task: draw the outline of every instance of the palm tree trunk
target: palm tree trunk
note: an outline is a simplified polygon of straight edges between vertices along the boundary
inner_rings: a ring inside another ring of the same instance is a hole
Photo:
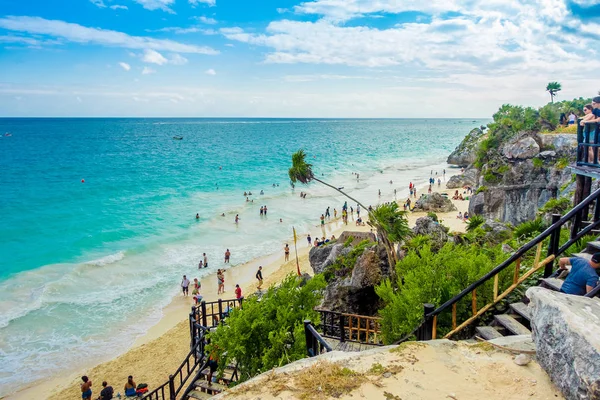
[[[360,202],[347,194],[338,188],[321,180],[317,178],[313,177],[314,180],[327,186],[335,190],[354,202],[356,203],[368,212],[368,208],[366,207]]]

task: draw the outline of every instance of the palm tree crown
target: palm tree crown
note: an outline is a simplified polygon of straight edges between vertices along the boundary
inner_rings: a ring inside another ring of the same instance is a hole
[[[556,97],[557,92],[561,91],[562,87],[560,83],[558,82],[551,82],[547,84],[546,91],[548,91],[550,93],[552,102],[553,102],[555,95]]]
[[[306,162],[306,153],[301,149],[292,154],[292,166],[288,172],[290,180],[294,183],[298,181],[305,184],[313,180],[314,176],[312,169],[312,164]]]

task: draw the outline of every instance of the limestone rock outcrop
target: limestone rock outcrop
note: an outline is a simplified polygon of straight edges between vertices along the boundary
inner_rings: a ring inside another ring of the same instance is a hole
[[[502,154],[508,159],[529,159],[534,157],[540,153],[540,147],[536,141],[531,137],[527,136],[517,140],[507,143],[502,150]]]
[[[477,184],[477,179],[478,173],[477,169],[473,168],[468,168],[463,174],[451,176],[446,185],[447,189],[458,189],[467,186],[475,187]]]
[[[322,273],[325,268],[333,263],[340,253],[344,247],[343,243],[337,242],[335,244],[317,247],[313,247],[309,252],[309,261],[312,268],[315,274]]]
[[[484,131],[480,128],[473,128],[461,143],[450,155],[447,160],[448,165],[449,164],[465,167],[475,162],[478,143],[485,137]]]
[[[527,290],[527,295],[531,302],[529,306],[532,313],[531,325],[532,329],[532,336],[536,346],[536,357],[538,362],[546,371],[554,383],[561,391],[567,400],[595,400],[600,399],[600,336],[597,332],[600,328],[600,303],[598,299],[567,295],[538,287],[533,287]]]
[[[448,212],[457,210],[451,200],[437,192],[432,194],[424,195],[418,199],[414,206],[415,211],[436,212]]]

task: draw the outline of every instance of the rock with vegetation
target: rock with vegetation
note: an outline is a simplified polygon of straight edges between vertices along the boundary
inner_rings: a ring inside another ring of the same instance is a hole
[[[338,256],[343,248],[344,248],[344,244],[340,242],[337,242],[334,244],[316,247],[311,248],[309,255],[309,261],[312,268],[315,274],[318,274],[323,272],[325,268],[326,268],[332,264]]]
[[[415,225],[413,228],[413,232],[415,236],[421,235],[429,237],[433,242],[437,243],[437,248],[441,248],[448,240],[448,234],[449,228],[442,225],[436,220],[431,217],[421,217],[416,220]]]
[[[538,362],[546,371],[555,385],[559,388],[567,399],[600,399],[600,341],[597,333],[600,328],[600,305],[596,299],[568,295],[537,287],[527,289],[527,296],[531,301],[529,307],[532,313],[531,323],[533,339],[537,350],[536,357]]]
[[[480,128],[473,128],[471,131],[454,151],[450,155],[447,160],[448,165],[449,164],[465,167],[471,164],[475,161],[477,148],[480,141],[485,135],[483,130]]]
[[[445,212],[456,211],[457,209],[454,205],[451,200],[446,197],[438,193],[431,193],[433,194],[423,195],[419,198],[415,204],[414,211],[438,212]]]

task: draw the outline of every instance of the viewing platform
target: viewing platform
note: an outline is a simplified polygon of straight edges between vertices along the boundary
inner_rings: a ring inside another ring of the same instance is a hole
[[[577,160],[575,165],[571,167],[572,172],[575,174],[591,178],[600,178],[600,164],[599,160],[600,134],[600,128],[598,123],[590,123],[583,126],[578,125],[577,136],[578,147],[577,152]]]

